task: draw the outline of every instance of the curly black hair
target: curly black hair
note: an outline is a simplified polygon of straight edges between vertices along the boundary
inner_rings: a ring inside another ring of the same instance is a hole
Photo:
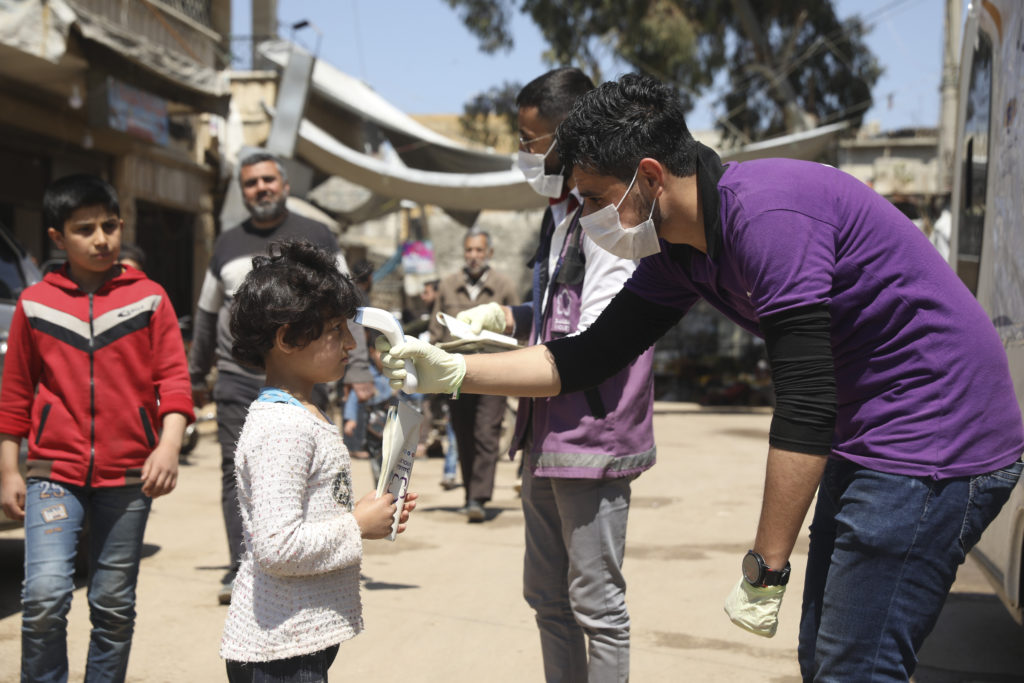
[[[561,161],[570,168],[579,167],[588,172],[616,177],[624,182],[630,182],[642,158],[650,157],[659,161],[674,175],[682,178],[696,174],[698,144],[692,136],[685,122],[685,113],[678,94],[669,87],[650,77],[635,73],[627,73],[617,81],[604,83],[578,98],[570,113],[559,125],[556,134]]]
[[[278,329],[287,325],[284,340],[289,344],[302,347],[322,335],[325,321],[341,317],[352,319],[359,301],[355,287],[350,278],[338,272],[335,255],[306,241],[284,241],[271,243],[268,248],[268,254],[252,257],[253,267],[235,294],[231,309],[230,330],[233,337],[232,354],[239,363],[261,369],[265,367],[265,356],[273,346]]]

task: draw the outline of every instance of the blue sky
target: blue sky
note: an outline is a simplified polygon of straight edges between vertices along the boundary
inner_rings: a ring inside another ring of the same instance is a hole
[[[464,103],[476,94],[505,81],[526,82],[549,68],[540,57],[546,46],[529,18],[517,15],[513,29],[515,47],[511,52],[487,55],[479,51],[477,40],[465,29],[457,15],[443,0],[279,0],[280,33],[288,38],[291,24],[307,19],[323,32],[319,56],[342,70],[363,80],[390,102],[407,113],[460,113]],[[865,119],[880,121],[883,131],[912,126],[937,126],[944,4],[938,0],[834,0],[840,17],[856,12],[876,22],[866,40],[886,70],[873,92],[875,104]],[[696,130],[713,127],[713,98],[705,98],[689,116],[689,126]],[[251,34],[249,0],[233,0],[233,34]],[[309,28],[296,32],[296,39],[312,50],[318,35]],[[611,68],[603,76],[613,78],[618,70]]]

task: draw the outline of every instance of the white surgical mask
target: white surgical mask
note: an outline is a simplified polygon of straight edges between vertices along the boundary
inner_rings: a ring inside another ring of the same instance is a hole
[[[635,260],[658,253],[661,249],[653,219],[654,201],[648,219],[633,228],[624,228],[621,224],[618,209],[628,194],[638,176],[636,172],[621,200],[614,205],[608,205],[593,213],[581,216],[580,224],[590,239],[596,244],[607,251],[621,258]]]
[[[533,190],[542,196],[552,198],[557,198],[561,196],[564,182],[563,176],[559,174],[555,175],[545,174],[545,160],[555,146],[557,140],[555,140],[544,154],[533,154],[519,149],[517,166],[523,174],[527,182]]]

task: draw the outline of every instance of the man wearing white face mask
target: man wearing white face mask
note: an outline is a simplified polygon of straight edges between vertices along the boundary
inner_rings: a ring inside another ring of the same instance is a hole
[[[960,564],[1007,499],[1021,474],[1024,433],[1002,341],[982,307],[925,237],[900,211],[866,185],[837,169],[805,161],[765,159],[723,165],[716,154],[691,138],[677,94],[653,79],[630,73],[583,96],[557,130],[561,157],[572,169],[591,226],[649,233],[651,220],[661,249],[644,257],[629,281],[590,328],[580,335],[509,353],[463,359],[414,343],[399,344],[382,358],[393,383],[403,379],[402,359],[413,358],[422,390],[547,395],[582,390],[634,359],[703,298],[746,329],[765,338],[777,403],[769,435],[761,512],[750,549],[740,561],[724,606],[733,623],[760,636],[774,636],[796,539],[816,493],[803,591],[798,656],[804,681],[908,681],[916,668],[916,653],[935,624]],[[617,249],[622,240],[610,229],[592,234]],[[627,238],[635,255],[649,252],[642,239]]]
[[[626,584],[622,570],[632,480],[654,464],[652,348],[619,372],[592,389],[555,397],[520,400],[511,451],[524,450],[522,498],[525,525],[524,596],[537,615],[546,681],[603,683],[629,680],[630,621],[625,599]],[[634,257],[609,254],[583,233],[580,224],[580,197],[558,155],[554,132],[579,97],[593,89],[592,81],[577,68],[559,68],[530,81],[517,96],[520,143],[519,166],[531,187],[551,202],[543,217],[538,249],[533,258],[533,297],[530,303],[507,308],[492,303],[467,310],[458,317],[470,325],[540,343],[579,334],[596,319],[636,268]]]

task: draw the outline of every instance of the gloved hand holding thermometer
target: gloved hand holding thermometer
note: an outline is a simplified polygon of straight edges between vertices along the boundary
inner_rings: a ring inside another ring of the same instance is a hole
[[[408,391],[410,371],[416,373],[413,377],[422,393],[450,394],[457,395],[466,373],[466,362],[462,355],[449,353],[437,347],[410,337],[400,344],[392,345],[389,338],[379,337],[376,341],[376,347],[381,353],[381,362],[383,366],[383,374],[388,377],[392,386],[398,389]],[[415,358],[416,366],[412,365]]]
[[[370,307],[358,307],[353,319],[355,323],[377,330],[386,338],[391,346],[398,345],[406,341],[406,337],[398,320],[390,313],[382,309]],[[418,381],[415,366],[411,359],[406,359],[404,365],[405,370],[404,383],[400,388],[407,393],[415,393],[418,389]],[[407,338],[413,340],[413,336]]]

